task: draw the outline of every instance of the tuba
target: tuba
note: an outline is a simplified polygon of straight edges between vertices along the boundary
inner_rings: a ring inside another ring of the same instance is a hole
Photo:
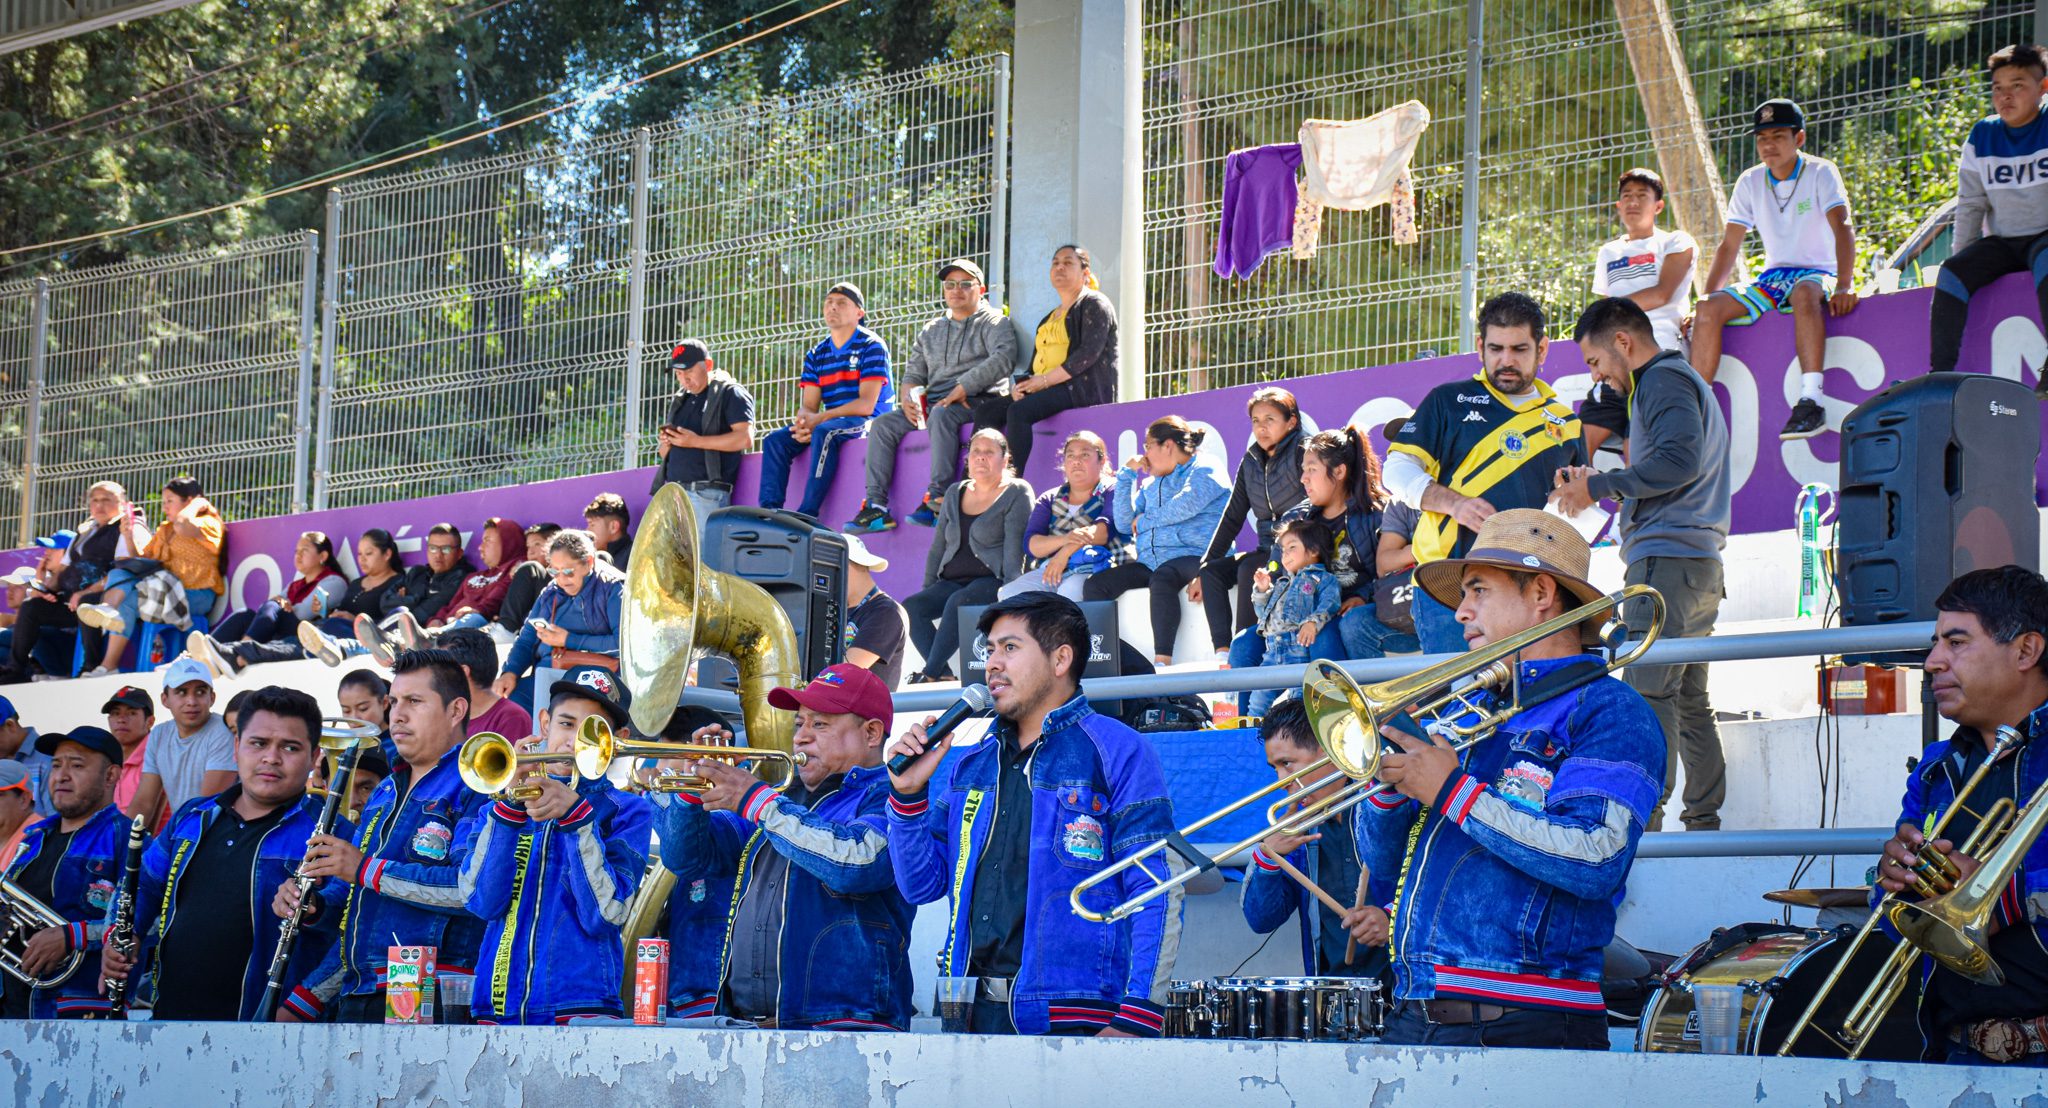
[[[690,664],[699,652],[727,654],[736,664],[746,740],[752,748],[768,748],[787,758],[793,754],[794,715],[768,705],[769,690],[802,684],[795,630],[785,610],[766,590],[743,578],[704,566],[701,555],[699,520],[681,486],[670,483],[658,490],[644,513],[627,568],[620,630],[620,677],[634,695],[630,712],[635,732],[659,735],[678,705]],[[654,859],[631,904],[623,936],[629,980],[637,941],[652,934],[677,877]],[[758,773],[772,784],[786,778],[787,770],[775,777],[777,761],[765,758],[755,764]]]

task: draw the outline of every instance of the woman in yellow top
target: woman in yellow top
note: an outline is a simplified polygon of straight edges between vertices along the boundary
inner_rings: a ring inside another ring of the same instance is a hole
[[[1111,303],[1096,287],[1088,250],[1076,245],[1063,245],[1054,252],[1049,281],[1060,297],[1060,305],[1042,319],[1036,329],[1032,362],[1013,380],[1006,430],[1014,471],[1024,476],[1032,445],[1035,424],[1061,411],[1114,401],[1118,378],[1117,319]]]
[[[223,576],[225,523],[219,511],[204,497],[198,479],[182,475],[165,484],[160,498],[165,518],[143,550],[142,557],[157,561],[183,585],[189,611],[196,616],[207,616],[226,584]],[[139,624],[135,581],[150,575],[117,565],[105,580],[104,590],[97,603],[81,605],[78,611],[81,622],[107,632],[107,646],[101,666],[82,676],[97,676],[118,671],[122,654]]]

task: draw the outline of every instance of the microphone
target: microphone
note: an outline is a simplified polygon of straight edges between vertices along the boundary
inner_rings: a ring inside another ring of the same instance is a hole
[[[965,687],[959,700],[944,711],[927,731],[927,751],[964,721],[985,713],[993,702],[987,685],[976,684]],[[901,774],[921,755],[902,752],[888,758],[887,767],[892,774]]]

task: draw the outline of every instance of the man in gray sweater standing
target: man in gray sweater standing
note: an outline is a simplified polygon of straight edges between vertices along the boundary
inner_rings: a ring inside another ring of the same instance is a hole
[[[942,497],[956,479],[961,429],[972,421],[978,429],[1003,429],[1007,417],[1009,378],[1017,358],[1017,337],[1006,316],[987,304],[984,272],[972,261],[961,257],[941,266],[940,279],[947,312],[925,325],[917,335],[901,383],[903,401],[870,424],[866,457],[866,498],[858,514],[841,529],[851,533],[890,531],[898,525],[888,506],[899,443],[916,428],[930,431],[930,479],[924,499],[910,515],[911,522],[933,527]]]
[[[1604,497],[1621,502],[1619,522],[1626,583],[1652,585],[1665,598],[1664,636],[1695,637],[1711,634],[1724,593],[1722,554],[1730,524],[1729,435],[1726,420],[1709,386],[1677,350],[1659,350],[1648,314],[1627,298],[1606,298],[1593,303],[1579,319],[1574,337],[1593,376],[1626,399],[1631,410],[1630,465],[1604,474],[1582,466],[1561,470],[1551,503],[1574,516]],[[1682,817],[1686,830],[1718,830],[1725,791],[1725,762],[1707,690],[1707,665],[1633,666],[1622,675],[1652,705],[1666,737],[1666,771],[1658,808],[1650,815],[1649,830],[1658,830],[1680,758],[1686,770]],[[1646,630],[1651,605],[1639,601],[1624,607],[1624,619],[1635,636]]]

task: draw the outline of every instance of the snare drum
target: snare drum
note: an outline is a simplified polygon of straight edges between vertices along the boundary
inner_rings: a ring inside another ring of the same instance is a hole
[[[1164,1032],[1167,1037],[1195,1038],[1217,1038],[1216,1012],[1213,1000],[1214,990],[1208,982],[1177,981],[1171,984],[1168,993]]]
[[[1380,989],[1377,980],[1345,977],[1297,977],[1289,978],[1219,978],[1209,996],[1216,1015],[1214,1037],[1225,1038],[1301,1041],[1361,1041],[1379,1036],[1382,1020]]]

